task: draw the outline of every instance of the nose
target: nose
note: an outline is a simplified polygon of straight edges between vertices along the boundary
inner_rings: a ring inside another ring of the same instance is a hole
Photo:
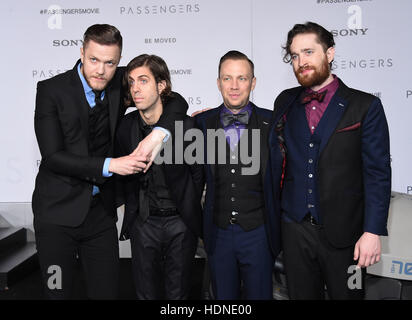
[[[306,65],[307,63],[307,62],[303,55],[300,55],[298,58],[298,63],[299,67],[302,67]]]
[[[97,68],[97,72],[99,75],[103,75],[105,72],[105,65],[104,63],[100,63]]]
[[[135,93],[140,92],[140,87],[138,86],[138,82],[136,81],[132,83],[131,86],[132,93]]]
[[[238,80],[237,79],[233,79],[231,82],[231,89],[236,90],[239,88]]]

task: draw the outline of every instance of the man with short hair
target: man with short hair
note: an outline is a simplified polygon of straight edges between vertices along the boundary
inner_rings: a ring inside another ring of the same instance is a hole
[[[187,299],[189,293],[192,267],[198,239],[201,234],[201,219],[202,171],[201,165],[189,165],[185,162],[178,164],[172,155],[166,155],[172,158],[170,163],[153,164],[149,170],[121,179],[125,192],[125,213],[120,240],[131,239],[132,265],[137,297],[138,299],[157,300],[161,299],[174,300]],[[164,60],[158,56],[143,54],[132,59],[126,68],[125,75],[129,90],[126,104],[136,106],[137,110],[127,114],[119,125],[116,141],[116,148],[119,156],[130,154],[142,139],[146,137],[157,124],[165,108],[167,108],[166,102],[173,97],[169,70]],[[172,147],[173,152],[177,151],[176,145],[183,144],[183,136],[176,133]],[[194,126],[194,119],[187,116],[182,126],[186,130]]]
[[[273,202],[271,171],[268,155],[268,137],[272,112],[258,107],[249,100],[250,94],[256,83],[253,62],[244,54],[238,51],[229,51],[220,59],[217,84],[223,98],[223,105],[199,114],[195,117],[197,125],[204,133],[205,161],[204,172],[206,180],[206,194],[204,208],[204,241],[210,269],[213,291],[216,299],[235,300],[242,297],[246,299],[272,299],[272,273],[274,262],[280,248],[280,228],[278,203]],[[216,138],[209,133],[217,131],[218,141],[223,141],[215,146]],[[247,160],[252,150],[251,165]],[[220,132],[223,139],[218,138]]]
[[[275,181],[281,181],[282,234],[283,256],[290,299],[323,299],[325,285],[330,299],[360,299],[363,295],[363,284],[349,285],[351,264],[363,268],[379,261],[381,252],[380,235],[387,235],[387,218],[390,199],[391,177],[388,127],[381,101],[375,96],[348,87],[330,71],[335,52],[333,34],[312,21],[305,24],[296,24],[288,33],[284,61],[291,62],[296,78],[301,86],[283,91],[277,98],[274,105],[276,134],[270,142],[272,165]],[[279,169],[283,163],[283,172]]]
[[[118,158],[112,158],[114,135],[118,121],[123,115],[121,88],[123,70],[117,67],[121,58],[122,36],[115,27],[105,24],[96,24],[86,30],[80,58],[73,69],[47,80],[38,82],[35,115],[35,131],[42,159],[36,181],[32,202],[36,242],[46,296],[51,299],[67,299],[73,297],[73,284],[78,256],[82,265],[86,284],[88,297],[96,299],[110,299],[118,297],[118,269],[119,257],[116,224],[116,207],[122,203],[116,203],[114,180],[110,177],[113,173],[125,175],[147,170],[151,157],[150,152],[155,144],[160,144],[165,134],[158,130],[153,139],[140,148],[143,152],[137,152]],[[174,120],[182,111],[186,112],[179,96],[178,106],[171,106],[169,114],[169,122],[165,120],[158,125],[172,130]]]

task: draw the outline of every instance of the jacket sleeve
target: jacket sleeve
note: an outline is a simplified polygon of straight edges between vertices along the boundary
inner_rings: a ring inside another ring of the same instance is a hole
[[[387,235],[387,221],[390,201],[391,189],[391,176],[390,157],[389,134],[388,126],[383,107],[380,100],[376,97],[373,101],[366,115],[362,125],[362,153],[365,205],[365,210],[364,231],[380,235]]]
[[[60,123],[64,121],[59,113],[59,103],[54,95],[55,91],[44,82],[39,82],[37,88],[36,102],[34,122],[35,133],[42,158],[41,165],[56,174],[74,177],[80,179],[95,183],[102,183],[106,180],[103,177],[103,165],[106,158],[100,157],[95,157],[81,156],[67,151],[65,147],[65,137]]]
[[[173,91],[172,94],[166,101],[164,107],[163,112],[156,126],[164,128],[170,131],[173,137],[175,130],[175,121],[183,121],[185,118],[188,109],[188,105],[184,98],[179,94]]]

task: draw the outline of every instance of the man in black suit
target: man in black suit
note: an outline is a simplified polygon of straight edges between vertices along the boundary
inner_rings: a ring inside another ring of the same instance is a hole
[[[335,52],[333,35],[323,27],[313,22],[297,24],[289,31],[286,46],[285,62],[291,62],[296,77],[301,86],[285,90],[275,100],[275,113],[276,135],[270,142],[272,166],[276,182],[282,180],[283,188],[281,194],[283,255],[289,292],[291,299],[323,299],[325,284],[330,299],[358,299],[363,297],[363,285],[361,272],[350,281],[356,266],[362,269],[379,261],[381,252],[380,235],[388,235],[386,227],[391,187],[391,175],[388,126],[381,101],[375,96],[348,87],[336,76],[330,72]]]
[[[121,101],[121,85],[123,70],[117,67],[121,57],[122,39],[120,32],[114,27],[109,25],[93,25],[85,32],[81,58],[73,69],[55,77],[38,83],[35,114],[35,131],[42,159],[34,190],[32,203],[36,241],[46,296],[52,299],[66,299],[72,297],[73,279],[78,256],[83,268],[89,298],[116,298],[118,289],[118,261],[119,257],[116,224],[116,201],[114,182],[110,176],[114,173],[125,175],[147,169],[151,157],[150,150],[165,134],[157,129],[156,139],[151,139],[149,144],[140,148],[144,153],[135,151],[131,154],[118,158],[112,158],[114,136],[117,124],[124,112]],[[187,110],[180,103],[170,108],[169,121],[164,120],[158,125],[172,130],[174,119]],[[177,100],[184,100],[178,96]]]
[[[204,173],[206,181],[206,194],[203,217],[205,246],[208,256],[214,294],[217,299],[272,299],[272,273],[274,261],[280,249],[279,203],[274,201],[271,170],[269,159],[268,139],[272,112],[258,107],[249,100],[250,92],[254,89],[256,81],[253,62],[243,53],[236,51],[229,51],[220,59],[217,83],[223,98],[223,105],[196,115],[196,125],[203,131],[205,151],[205,160]],[[220,142],[215,148],[215,136],[214,131]],[[243,282],[243,291],[240,289]]]
[[[121,240],[131,239],[133,275],[138,299],[167,299],[174,300],[188,298],[192,266],[198,239],[201,233],[201,209],[200,202],[202,191],[202,167],[198,165],[189,165],[184,162],[180,164],[176,161],[176,155],[169,154],[169,163],[153,164],[148,171],[125,177],[120,179],[124,187],[125,201],[125,214],[121,234]],[[120,124],[116,138],[116,152],[120,156],[130,154],[142,139],[146,137],[156,125],[166,107],[166,103],[175,93],[171,93],[171,84],[169,71],[163,59],[157,56],[144,54],[132,59],[126,68],[124,79],[129,84],[128,105],[135,105],[137,110],[126,115]],[[172,146],[173,154],[177,150],[176,145],[183,142],[183,136],[176,134]],[[194,120],[188,116],[182,125],[185,131],[193,127]]]

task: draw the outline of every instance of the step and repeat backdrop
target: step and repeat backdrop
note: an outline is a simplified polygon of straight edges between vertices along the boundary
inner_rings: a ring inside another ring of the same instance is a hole
[[[190,107],[189,112],[219,105],[222,101],[216,85],[218,61],[228,50],[235,49],[245,53],[255,62],[257,83],[252,99],[260,107],[272,109],[274,99],[283,89],[297,85],[291,66],[282,62],[282,46],[285,42],[287,33],[295,23],[314,21],[324,26],[336,36],[336,57],[333,64],[335,73],[349,86],[374,94],[382,99],[390,129],[393,176],[393,191],[412,194],[412,145],[411,140],[412,112],[411,50],[412,0],[296,0],[292,1],[272,0],[132,0],[111,1],[107,0],[70,1],[18,0],[0,2],[1,52],[0,165],[0,203],[30,203],[36,174],[41,159],[33,128],[36,88],[37,82],[52,77],[73,67],[80,55],[83,33],[91,24],[104,23],[115,25],[123,34],[124,44],[121,65],[125,65],[134,57],[143,53],[155,54],[163,57],[168,64],[172,77],[173,89],[185,97]]]

